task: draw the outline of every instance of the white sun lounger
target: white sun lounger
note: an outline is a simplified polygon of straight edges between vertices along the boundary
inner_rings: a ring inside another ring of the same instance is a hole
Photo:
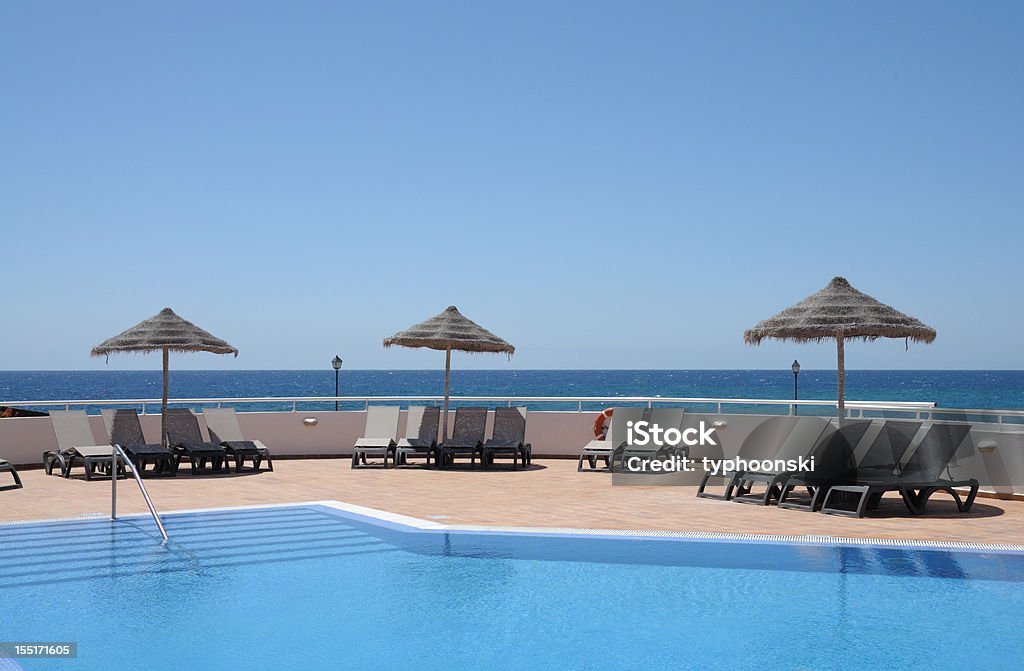
[[[203,413],[211,439],[221,445],[230,457],[234,457],[236,464],[236,472],[240,472],[246,458],[251,458],[253,465],[253,469],[258,471],[263,460],[266,460],[268,471],[274,471],[270,449],[259,440],[250,440],[245,438],[238,421],[234,408],[204,408]]]
[[[58,446],[58,450],[44,452],[43,457],[46,474],[52,474],[54,465],[59,464],[62,477],[69,477],[71,469],[80,463],[84,467],[86,479],[91,480],[97,468],[110,472],[113,448],[110,444],[97,446],[86,411],[75,411],[50,411],[50,418]],[[124,472],[119,463],[118,472]]]
[[[383,456],[383,467],[387,467],[388,457],[395,449],[400,413],[400,408],[396,406],[368,406],[363,436],[356,441],[353,452],[352,461],[352,468],[369,465],[366,461],[366,456]]]
[[[591,470],[610,470],[612,457],[617,446],[613,445],[612,436],[613,425],[617,422],[637,421],[641,420],[647,410],[643,408],[615,408],[609,425],[605,440],[592,440],[582,448],[578,463],[578,472],[584,470],[583,465],[584,458],[588,460]],[[598,458],[604,459],[608,467],[604,469],[597,469],[596,462]]]

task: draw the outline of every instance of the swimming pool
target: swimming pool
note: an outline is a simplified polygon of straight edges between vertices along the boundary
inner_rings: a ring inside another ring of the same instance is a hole
[[[76,641],[77,659],[17,659],[24,669],[170,669],[505,668],[737,668],[753,665],[784,669],[929,667],[1011,668],[1024,653],[1024,553],[690,538],[495,532],[409,527],[321,504],[175,514],[164,517],[173,542],[161,547],[149,518],[79,520],[0,526],[0,641]]]

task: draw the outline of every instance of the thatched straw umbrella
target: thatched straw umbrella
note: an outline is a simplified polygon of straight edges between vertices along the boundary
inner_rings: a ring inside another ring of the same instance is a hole
[[[853,288],[844,277],[834,277],[825,288],[746,331],[743,336],[746,343],[756,345],[766,338],[807,342],[835,338],[837,343],[838,373],[838,417],[845,418],[845,370],[844,341],[854,339],[873,340],[880,337],[903,338],[917,342],[932,343],[937,331],[918,320],[900,312]]]
[[[220,354],[234,354],[237,358],[238,350],[224,341],[180,317],[169,308],[164,308],[161,312],[95,347],[91,351],[91,356],[107,356],[111,353],[122,352],[147,353],[162,350],[163,358],[163,382],[161,412],[161,444],[166,440],[164,420],[166,416],[168,397],[169,365],[169,352],[197,352],[202,351]]]
[[[445,311],[425,321],[397,333],[383,341],[383,346],[425,347],[446,352],[445,384],[442,429],[447,436],[451,359],[452,350],[467,352],[488,352],[513,354],[515,350],[514,346],[462,315],[455,306],[449,306]]]

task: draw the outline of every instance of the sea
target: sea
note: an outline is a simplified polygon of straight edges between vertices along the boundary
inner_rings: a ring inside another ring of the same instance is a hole
[[[607,397],[626,396],[752,399],[793,399],[793,373],[787,370],[464,370],[452,370],[451,395],[455,396],[526,397]],[[850,370],[846,372],[847,400],[935,402],[939,407],[985,409],[1024,409],[1024,371],[938,370]],[[0,406],[26,401],[67,400],[156,399],[161,395],[161,371],[102,371],[0,371]],[[174,370],[170,371],[170,398],[275,397],[334,396],[335,374],[330,370],[264,370],[218,371]],[[341,396],[423,396],[443,394],[443,370],[341,370],[339,379]],[[804,369],[798,374],[799,399],[836,399],[836,371]],[[362,408],[362,404],[342,404],[342,409]]]

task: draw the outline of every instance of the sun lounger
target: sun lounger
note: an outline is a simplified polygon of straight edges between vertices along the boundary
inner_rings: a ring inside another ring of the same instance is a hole
[[[750,477],[760,477],[763,483],[770,477],[771,497],[768,502],[777,495],[777,505],[782,508],[801,508],[813,511],[819,507],[829,486],[842,474],[850,472],[855,466],[857,453],[866,437],[870,428],[879,425],[880,421],[864,420],[845,420],[842,426],[824,433],[807,457],[813,460],[813,471],[786,471],[748,475]],[[806,489],[806,498],[798,502],[794,497],[796,486]]]
[[[489,467],[497,456],[511,456],[513,461],[513,469],[517,464],[517,460],[521,460],[523,467],[529,465],[531,458],[531,446],[525,442],[527,411],[527,407],[496,407],[495,411],[492,437],[483,443],[482,450],[482,460],[484,467]]]
[[[653,433],[645,446],[636,444],[622,446],[620,456],[623,467],[628,459],[635,457],[645,460],[657,458],[664,458],[680,451],[679,447],[670,446],[663,441],[664,434],[659,432],[659,440],[655,441]],[[669,429],[681,429],[685,412],[683,408],[652,408],[641,419],[649,422],[648,433],[655,424],[663,431]]]
[[[110,442],[121,447],[132,461],[139,475],[145,474],[147,465],[153,465],[152,474],[176,475],[176,470],[174,453],[161,445],[146,443],[137,411],[133,409],[105,409],[101,411]]]
[[[273,467],[271,453],[268,447],[258,440],[248,440],[244,437],[234,408],[204,408],[203,413],[211,440],[218,443],[224,448],[227,455],[234,458],[237,472],[241,472],[246,458],[251,459],[253,470],[258,471],[265,459],[269,471],[274,471]]]
[[[453,464],[457,455],[469,455],[473,465],[478,454],[482,457],[482,447],[486,430],[487,408],[473,407],[458,407],[456,411],[452,436],[446,439],[440,447],[440,460],[438,464],[441,469]]]
[[[111,444],[97,446],[86,411],[50,411],[50,418],[58,446],[58,450],[45,452],[43,457],[46,474],[52,474],[54,466],[59,465],[62,477],[69,477],[73,467],[80,464],[84,467],[86,480],[91,480],[97,472],[110,476],[113,448]],[[119,475],[125,473],[119,462],[117,471]]]
[[[410,406],[407,412],[406,436],[398,441],[394,459],[396,467],[408,465],[408,458],[413,457],[426,457],[425,465],[429,467],[432,457],[437,463],[438,459],[437,437],[440,420],[440,409],[436,407]]]
[[[590,470],[611,470],[612,458],[615,451],[612,436],[617,421],[621,422],[623,426],[630,421],[640,421],[649,410],[642,408],[615,408],[609,422],[605,440],[594,439],[582,448],[579,458],[577,472],[584,471],[583,464],[585,458],[588,462]],[[603,459],[605,463],[605,469],[597,469],[597,459]]]
[[[369,406],[367,409],[363,436],[358,439],[354,446],[351,464],[352,468],[376,464],[367,464],[366,456],[383,456],[383,467],[387,468],[388,456],[394,454],[400,414],[400,406]]]
[[[851,443],[855,436],[847,434],[852,464],[835,459],[827,463],[817,464],[814,472],[790,474],[781,484],[778,504],[782,508],[812,511],[820,509],[830,488],[835,485],[850,481],[859,469],[883,477],[890,477],[922,426],[922,422],[886,420],[868,421],[868,429],[861,435],[859,444]],[[806,495],[797,495],[800,489],[806,490]]]
[[[736,457],[745,461],[770,459],[774,459],[785,444],[790,435],[803,419],[815,419],[784,416],[770,418],[756,426],[740,447]],[[747,470],[713,471],[706,470],[698,486],[697,497],[719,500],[732,500],[740,486],[740,480]],[[721,494],[706,490],[713,479],[720,480],[724,488]],[[809,450],[813,443],[804,448]]]
[[[204,440],[197,418],[189,408],[168,409],[165,424],[167,443],[175,453],[175,469],[179,467],[183,458],[188,458],[191,469],[190,473],[194,475],[201,470],[222,471],[226,463],[226,451],[217,443]]]
[[[10,485],[0,486],[0,491],[4,490],[20,488],[23,487],[22,482],[17,471],[14,466],[7,461],[0,458],[0,473],[5,472],[9,473],[13,476],[14,484]]]
[[[860,464],[851,478],[833,483],[824,497],[821,510],[827,514],[862,517],[866,511],[877,507],[882,496],[889,491],[898,491],[907,509],[914,515],[922,514],[928,501],[933,494],[944,490],[952,496],[960,512],[969,512],[977,495],[980,483],[975,479],[954,480],[949,472],[949,467],[958,449],[970,432],[970,425],[935,423],[921,429],[924,433],[904,464],[895,455],[891,463],[880,467],[876,464]],[[962,500],[956,488],[969,488],[967,498]],[[841,507],[845,503],[850,503],[850,507]]]
[[[827,419],[820,417],[799,417],[771,460],[779,462],[783,462],[811,456],[824,440],[828,440],[838,428]],[[745,470],[737,472],[735,486],[731,500],[735,502],[768,506],[779,498],[782,485],[791,474],[783,468],[767,470]],[[763,490],[759,490],[758,486],[763,486]]]

